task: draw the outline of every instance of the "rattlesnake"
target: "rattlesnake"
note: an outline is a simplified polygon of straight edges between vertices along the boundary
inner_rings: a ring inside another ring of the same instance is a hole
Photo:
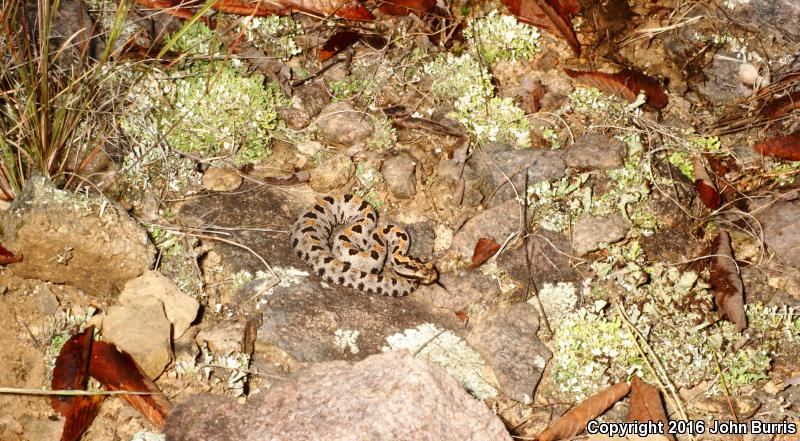
[[[367,292],[390,295],[396,297],[408,295],[420,284],[434,283],[439,274],[432,263],[426,263],[406,255],[409,244],[409,235],[398,226],[388,225],[377,228],[377,216],[375,210],[366,201],[355,195],[346,195],[342,197],[327,196],[318,200],[312,208],[300,214],[292,229],[291,242],[298,256],[306,262],[327,282],[340,284]],[[383,275],[379,274],[385,263],[387,268]]]

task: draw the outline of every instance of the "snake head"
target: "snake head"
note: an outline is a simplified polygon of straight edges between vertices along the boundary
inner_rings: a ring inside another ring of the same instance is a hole
[[[438,271],[432,262],[424,262],[412,257],[406,257],[401,265],[398,261],[392,269],[398,276],[408,279],[416,281],[421,284],[426,285],[434,283],[438,278]]]

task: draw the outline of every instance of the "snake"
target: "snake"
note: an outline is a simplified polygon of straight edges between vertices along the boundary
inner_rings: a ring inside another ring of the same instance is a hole
[[[396,297],[406,296],[415,290],[419,284],[430,284],[436,282],[439,273],[433,264],[407,255],[410,242],[409,234],[397,225],[388,224],[379,226],[376,211],[368,202],[356,195],[347,194],[342,196],[326,196],[318,199],[315,205],[301,213],[292,227],[290,239],[297,256],[309,265],[325,282],[342,285],[362,291]]]

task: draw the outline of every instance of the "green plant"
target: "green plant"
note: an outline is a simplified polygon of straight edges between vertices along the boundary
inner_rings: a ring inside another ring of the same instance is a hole
[[[69,173],[80,172],[101,148],[111,119],[106,116],[113,111],[116,104],[110,88],[103,87],[114,68],[110,56],[129,6],[128,2],[120,2],[113,25],[105,34],[105,49],[99,53],[98,40],[85,28],[68,38],[59,36],[54,30],[61,1],[31,3],[20,0],[2,0],[0,16],[0,199],[12,200],[26,181],[35,171],[52,178],[62,186],[68,184]],[[72,2],[64,2],[63,8],[74,7]]]

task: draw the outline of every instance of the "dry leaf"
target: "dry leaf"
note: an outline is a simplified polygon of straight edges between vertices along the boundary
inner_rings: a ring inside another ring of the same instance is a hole
[[[744,309],[743,285],[734,260],[728,233],[724,231],[720,231],[712,242],[712,253],[710,273],[710,281],[714,294],[715,304],[736,327],[736,331],[743,331],[747,325],[747,321]]]
[[[705,206],[713,211],[721,206],[721,198],[710,176],[704,166],[702,159],[699,157],[694,157],[693,166],[695,178],[695,186],[697,194]]]
[[[540,100],[544,97],[546,90],[544,86],[540,80],[535,80],[529,77],[525,77],[521,82],[520,85],[514,95],[515,103],[527,114],[532,114],[537,113],[540,109]]]
[[[472,269],[479,267],[485,262],[501,248],[501,245],[499,244],[491,238],[480,238],[475,246],[471,261],[469,268]]]
[[[630,387],[627,383],[621,382],[603,390],[588,398],[572,409],[563,415],[535,438],[539,441],[553,441],[572,437],[582,432],[585,428],[589,421],[598,417],[615,403],[628,394]]]
[[[163,428],[167,417],[171,411],[172,405],[149,377],[142,373],[130,355],[117,349],[113,344],[107,342],[99,341],[94,343],[89,364],[89,374],[100,382],[107,390],[122,391],[151,392],[151,394],[135,395],[121,395],[127,402],[135,408],[159,429]]]
[[[639,376],[634,376],[631,386],[631,394],[627,419],[630,422],[637,420],[641,422],[646,421],[663,422],[664,432],[664,436],[670,440],[675,441],[674,435],[668,433],[669,421],[666,415],[658,388],[648,384],[641,380]]]
[[[302,170],[292,174],[288,176],[282,177],[277,177],[269,176],[262,178],[263,182],[269,185],[278,186],[285,186],[296,185],[301,183],[306,182],[310,179],[310,172]]]
[[[319,61],[325,61],[342,50],[354,44],[359,38],[361,34],[359,32],[346,30],[338,32],[329,38],[324,44],[319,54]]]
[[[392,0],[390,1],[378,2],[379,6],[378,10],[383,14],[401,16],[408,15],[413,13],[419,16],[430,13],[437,10],[437,0]]]
[[[775,99],[767,103],[758,111],[758,115],[767,119],[774,119],[784,115],[796,109],[800,109],[800,91],[796,91],[777,99]]]
[[[581,48],[571,23],[570,17],[580,11],[580,4],[573,0],[503,0],[503,2],[514,15],[522,22],[541,28],[566,41],[576,56],[580,56]]]
[[[764,156],[771,156],[780,159],[792,161],[800,161],[800,131],[786,136],[769,139],[757,144],[753,147],[754,151]]]
[[[734,159],[730,158],[725,162],[721,161],[711,154],[704,154],[704,157],[712,172],[717,178],[717,182],[721,189],[719,193],[723,202],[729,203],[732,202],[738,208],[746,212],[745,201],[741,198],[737,198],[738,192],[726,179],[727,173],[731,170],[740,170],[740,168]]]
[[[0,265],[5,265],[7,264],[19,262],[23,260],[23,254],[15,254],[8,250],[0,244]]]
[[[89,358],[93,344],[94,327],[90,326],[81,333],[74,335],[63,345],[55,364],[51,386],[51,390],[85,390],[89,376],[88,372]],[[66,418],[61,437],[61,441],[71,441],[78,440],[94,419],[105,396],[55,396],[50,399],[52,408]]]
[[[647,96],[646,104],[656,109],[661,109],[668,104],[668,97],[657,80],[642,73],[631,69],[625,69],[617,73],[612,74],[596,71],[585,72],[568,69],[563,69],[567,75],[583,83],[596,88],[607,93],[615,95],[630,102],[634,102],[642,90]]]

